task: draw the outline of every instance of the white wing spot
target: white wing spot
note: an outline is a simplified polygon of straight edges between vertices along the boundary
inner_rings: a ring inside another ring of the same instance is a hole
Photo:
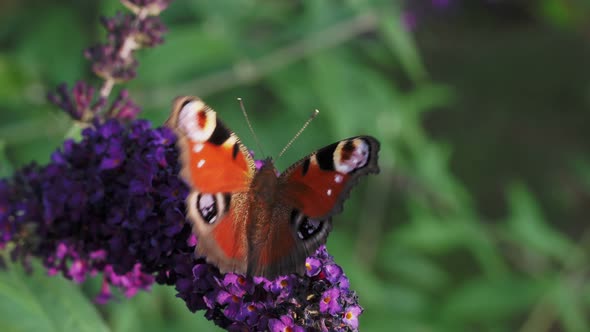
[[[205,163],[205,161],[206,160],[202,159],[197,163],[197,168],[201,168]]]
[[[200,143],[196,143],[193,148],[193,152],[198,153],[202,151],[204,147],[204,144]]]
[[[332,195],[332,189],[328,189],[327,191],[327,195],[330,196]]]
[[[334,181],[337,183],[342,183],[343,179],[343,176],[339,174],[336,174],[334,177]]]

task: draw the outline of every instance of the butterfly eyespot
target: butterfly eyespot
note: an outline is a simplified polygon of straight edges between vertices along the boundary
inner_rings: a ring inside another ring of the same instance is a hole
[[[200,193],[192,193],[187,199],[187,203],[190,206],[189,213],[193,214],[199,222],[204,224],[213,225],[218,221],[222,219],[225,214],[229,212],[232,197],[230,193],[218,193],[214,194]]]
[[[216,128],[216,114],[208,109],[206,105],[200,100],[192,100],[187,103],[186,101],[182,106],[178,116],[178,127],[193,141],[197,143],[206,142],[213,134]]]
[[[218,213],[217,204],[217,200],[215,195],[207,194],[199,194],[196,201],[196,208],[198,212],[204,221],[212,225],[217,219]]]
[[[317,234],[321,233],[324,228],[325,222],[322,220],[311,219],[304,215],[298,210],[293,210],[291,214],[291,218],[290,223],[294,226],[296,230],[297,236],[300,240],[307,240],[313,238]]]
[[[313,237],[320,232],[323,228],[324,222],[319,220],[310,219],[306,217],[301,223],[298,228],[298,233],[297,231],[298,237],[302,240],[306,240]]]
[[[340,173],[347,174],[352,172],[365,166],[368,161],[369,152],[370,146],[362,139],[358,138],[356,139],[340,142],[336,148],[334,154],[334,169]]]

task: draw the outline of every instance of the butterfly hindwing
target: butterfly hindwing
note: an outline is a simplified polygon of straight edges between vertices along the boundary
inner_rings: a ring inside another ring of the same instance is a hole
[[[319,246],[323,244],[332,226],[330,218],[322,220],[312,220],[307,218],[288,205],[278,205],[272,211],[272,223],[266,225],[264,231],[256,232],[257,239],[250,238],[250,247],[247,274],[252,275],[261,275],[270,278],[295,272],[301,275],[305,274],[305,259],[312,255]],[[313,229],[313,232],[306,232]],[[262,242],[259,238],[263,238]]]
[[[196,251],[197,255],[204,256],[223,271],[245,270],[247,259],[247,241],[245,235],[247,211],[235,207],[245,205],[247,195],[255,170],[253,159],[234,133],[229,130],[217,117],[216,113],[197,97],[180,97],[175,100],[173,110],[167,123],[176,133],[182,167],[181,176],[190,188],[191,192],[186,199],[188,215],[198,240]]]
[[[235,208],[235,204],[246,199],[246,193],[226,194],[206,194],[194,192],[187,197],[188,215],[193,225],[193,230],[197,236],[197,242],[196,253],[198,257],[204,256],[208,262],[213,263],[223,272],[234,271],[245,271],[247,267],[247,260],[246,215],[240,210]]]

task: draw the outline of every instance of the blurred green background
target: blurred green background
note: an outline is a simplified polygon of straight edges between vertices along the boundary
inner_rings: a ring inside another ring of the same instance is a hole
[[[161,17],[170,29],[163,46],[139,52],[139,77],[126,85],[135,101],[144,108],[142,116],[160,125],[167,116],[171,100],[178,95],[198,95],[205,99],[250,148],[255,146],[235,99],[242,96],[265,152],[275,156],[316,107],[322,112],[278,164],[280,170],[317,148],[349,136],[371,133],[382,142],[381,174],[367,178],[353,191],[328,240],[328,248],[345,270],[365,309],[360,326],[363,331],[521,331],[590,331],[589,247],[590,181],[590,3],[585,0],[504,1],[439,0],[425,1],[330,1],[176,0]],[[81,51],[105,38],[97,18],[125,10],[117,1],[29,0],[1,0],[0,5],[0,173],[3,177],[32,160],[45,163],[73,124],[66,116],[45,101],[45,94],[59,83],[85,79],[99,85]],[[98,285],[92,281],[81,289],[62,279],[45,277],[41,268],[31,277],[24,277],[16,266],[0,274],[0,331],[157,331],[218,330],[199,313],[192,315],[174,295],[173,287],[154,287],[153,291],[98,307],[90,303]]]

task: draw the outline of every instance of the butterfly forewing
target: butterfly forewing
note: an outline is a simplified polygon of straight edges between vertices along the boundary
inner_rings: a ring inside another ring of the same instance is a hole
[[[200,192],[210,193],[247,191],[255,170],[253,159],[234,133],[229,130],[217,117],[216,113],[199,99],[195,97],[180,97],[175,101],[173,110],[167,124],[176,132],[181,153],[182,169],[181,176],[191,187]]]
[[[379,173],[378,160],[379,142],[371,136],[359,136],[350,138],[334,143],[323,148],[296,163],[284,172],[279,179],[281,194],[285,196],[285,201],[289,202],[301,211],[307,217],[318,219],[324,219],[334,215],[342,210],[344,200],[348,197],[349,192],[361,176],[371,173]]]

